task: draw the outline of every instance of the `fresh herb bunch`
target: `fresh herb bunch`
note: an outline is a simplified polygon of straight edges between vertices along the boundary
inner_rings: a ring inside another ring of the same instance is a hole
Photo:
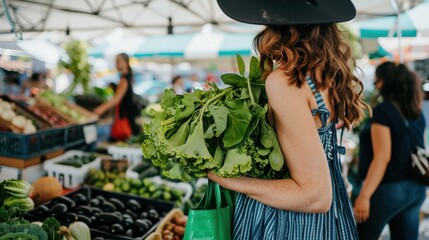
[[[152,112],[153,116],[151,123],[144,126],[144,131],[147,137],[142,146],[144,157],[151,160],[153,164],[163,169],[162,174],[169,178],[189,181],[194,178],[205,177],[207,172],[211,170],[224,177],[247,176],[257,178],[285,178],[289,176],[284,164],[284,160],[275,131],[268,123],[266,114],[268,109],[267,100],[264,83],[257,58],[252,57],[248,76],[245,75],[245,67],[243,59],[237,54],[238,67],[240,74],[222,74],[222,81],[230,87],[222,89],[211,83],[211,89],[207,91],[196,90],[195,92],[182,95],[175,95],[171,89],[165,91],[161,103],[162,111]]]

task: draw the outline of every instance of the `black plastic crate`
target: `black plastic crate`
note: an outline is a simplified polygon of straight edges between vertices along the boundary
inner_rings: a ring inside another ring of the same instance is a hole
[[[66,128],[66,140],[65,138],[66,144],[66,148],[68,149],[81,146],[87,143],[85,143],[84,127],[90,125],[96,125],[94,124],[96,123],[92,122],[90,123],[78,125],[73,125]]]
[[[136,200],[143,208],[153,207],[161,216],[171,211],[174,207],[174,203],[158,200],[143,198],[138,196],[115,192],[110,192],[95,188],[86,186],[76,190],[69,193],[65,196],[71,197],[76,193],[84,193],[85,190],[82,188],[90,189],[91,194],[92,198],[93,198],[99,195],[103,196],[106,199],[112,198],[112,197],[117,199],[124,203],[132,199]],[[162,219],[162,217],[158,222],[153,225],[145,234],[138,238],[134,238],[125,236],[120,236],[98,230],[90,226],[91,234],[91,238],[100,237],[106,240],[110,239],[121,240],[134,240],[132,239],[142,240],[155,231]],[[36,214],[34,209],[24,214],[24,218],[30,221],[44,221],[45,217]],[[52,203],[48,202],[50,203],[44,204],[48,207],[52,206]],[[61,222],[63,225],[67,225],[67,223]]]
[[[54,128],[50,129],[41,130],[35,133],[31,134],[20,134],[8,132],[0,132],[0,156],[23,159],[27,159],[40,156],[59,150],[64,149],[65,141],[65,128]]]

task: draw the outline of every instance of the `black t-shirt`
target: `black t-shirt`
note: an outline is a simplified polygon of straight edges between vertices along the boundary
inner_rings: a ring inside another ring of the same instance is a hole
[[[424,149],[424,133],[426,124],[423,112],[417,119],[408,119],[408,130],[400,112],[394,104],[388,101],[386,101],[377,106],[373,111],[373,118],[367,121],[363,127],[360,133],[359,166],[359,176],[361,180],[365,179],[371,162],[373,158],[373,151],[370,130],[370,126],[374,123],[380,124],[389,127],[391,135],[391,160],[388,165],[386,172],[382,180],[382,183],[386,183],[411,179],[411,169],[410,154],[414,147],[418,146]]]

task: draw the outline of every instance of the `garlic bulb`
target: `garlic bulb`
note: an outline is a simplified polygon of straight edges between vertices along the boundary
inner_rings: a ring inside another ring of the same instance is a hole
[[[36,131],[36,130],[35,126],[31,123],[29,124],[27,124],[24,129],[23,133],[25,134],[29,134],[37,132]]]
[[[8,121],[12,121],[16,115],[15,112],[9,109],[7,110],[2,111],[1,116],[4,120]]]
[[[4,102],[2,103],[1,103],[3,111],[4,110],[11,110],[12,108],[12,104],[11,104],[8,102]]]
[[[25,128],[26,123],[26,119],[22,116],[15,116],[12,120],[12,124],[16,126],[16,127],[23,128],[21,129]]]

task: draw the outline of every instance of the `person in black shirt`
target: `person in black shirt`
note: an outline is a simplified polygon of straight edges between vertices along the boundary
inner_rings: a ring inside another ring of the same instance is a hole
[[[115,94],[113,98],[94,109],[94,113],[98,114],[100,116],[110,109],[116,106],[120,118],[127,118],[132,132],[132,134],[138,134],[141,130],[135,122],[135,118],[139,115],[138,108],[133,98],[134,94],[133,89],[133,72],[129,62],[129,57],[126,53],[121,53],[116,56],[116,67],[120,75],[120,81],[115,90]],[[124,139],[115,139],[118,140],[126,140]]]
[[[420,79],[403,64],[396,64],[388,61],[379,66],[376,71],[376,79],[374,83],[384,101],[374,108],[372,117],[360,133],[360,140],[359,173],[361,180],[364,180],[361,192],[356,200],[354,208],[355,216],[358,223],[358,231],[360,239],[369,240],[378,239],[385,225],[389,224],[391,239],[418,240],[419,210],[425,198],[425,187],[413,180],[411,174],[411,163],[410,156],[414,146],[425,147],[424,135],[426,125],[422,109],[422,93]],[[407,127],[404,117],[408,123]]]

